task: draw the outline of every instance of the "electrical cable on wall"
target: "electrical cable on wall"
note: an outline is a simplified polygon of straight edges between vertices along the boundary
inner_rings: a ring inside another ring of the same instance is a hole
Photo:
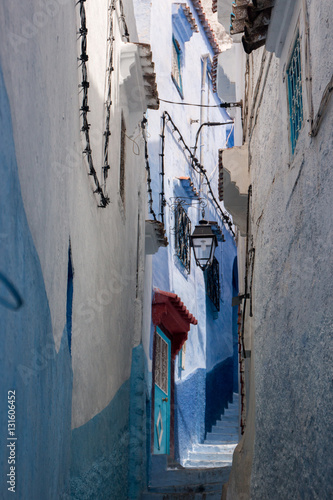
[[[242,107],[242,101],[236,102],[227,102],[214,105],[197,104],[184,102],[178,102],[167,100],[160,98],[157,99],[160,101],[166,103],[179,105],[206,108],[227,108]]]
[[[163,225],[164,223],[164,207],[166,204],[166,202],[164,194],[164,160],[165,152],[164,154],[165,142],[165,133],[166,119],[166,115],[167,114],[163,113],[162,117],[161,138],[161,152],[159,156],[160,156],[161,160],[161,169],[160,173],[161,177],[161,182],[160,203],[160,211],[161,221]]]
[[[146,129],[147,120],[145,116],[141,123],[142,134],[145,146],[145,162],[147,174],[147,188],[149,200],[148,201],[149,207],[149,211],[155,221],[157,221],[157,219],[153,206],[152,190],[151,185],[151,177],[149,161],[148,150],[147,134]]]
[[[191,167],[198,173],[203,175],[206,181],[208,189],[210,193],[214,203],[223,220],[226,224],[233,235],[236,236],[232,228],[232,224],[231,220],[228,215],[225,214],[219,204],[214,194],[205,168],[201,165],[199,161],[192,152],[190,148],[186,143],[180,131],[173,121],[170,115],[167,111],[164,111],[162,118],[162,122],[163,124],[161,137],[162,139],[162,153],[161,155],[164,163],[164,130],[166,122],[170,122],[173,128],[172,133],[177,133],[178,137],[178,142],[182,142],[184,154],[185,150],[189,156]],[[164,177],[164,170],[163,175]]]
[[[80,19],[81,23],[78,34],[81,39],[81,53],[78,59],[80,61],[82,80],[79,86],[82,90],[82,102],[80,110],[81,111],[82,123],[81,131],[84,135],[85,139],[85,147],[82,153],[86,156],[89,168],[89,174],[94,178],[95,188],[94,193],[100,195],[100,202],[99,207],[104,208],[111,202],[105,191],[106,187],[106,180],[108,176],[109,164],[109,139],[111,134],[110,129],[110,113],[112,104],[111,97],[111,88],[112,74],[114,70],[113,63],[113,47],[114,37],[113,16],[116,9],[116,0],[111,0],[108,8],[109,14],[108,24],[106,81],[105,124],[103,135],[103,164],[102,168],[104,190],[99,180],[93,161],[90,136],[90,129],[91,125],[88,121],[88,114],[90,110],[88,102],[88,91],[90,87],[87,65],[89,58],[87,51],[87,38],[88,30],[86,24],[86,12],[84,4],[86,0],[77,0],[80,5]],[[122,0],[118,0],[120,11],[119,18],[122,25],[122,37],[129,42],[129,35],[124,13]]]

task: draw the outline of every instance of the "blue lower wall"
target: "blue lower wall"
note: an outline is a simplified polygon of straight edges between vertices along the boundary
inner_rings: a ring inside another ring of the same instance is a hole
[[[150,443],[149,435],[147,435],[147,424],[149,421],[150,414],[147,382],[149,378],[147,361],[142,344],[133,349],[132,354],[131,376],[130,383],[130,407],[129,428],[130,432],[129,453],[129,480],[128,499],[133,500],[140,499],[142,492],[147,486],[147,458],[149,455],[149,447],[147,450],[147,442]]]
[[[120,388],[110,403],[105,409],[84,425],[72,431],[71,454],[71,498],[79,500],[106,500],[115,499],[123,500],[127,499],[128,485],[129,411],[130,381],[128,380]]]
[[[186,458],[188,451],[192,449],[193,444],[202,442],[204,437],[205,423],[205,402],[206,380],[206,369],[198,369],[187,378],[176,382],[175,387],[175,407],[174,411],[175,419],[175,459],[182,460]]]
[[[15,391],[15,447],[15,471],[16,475],[15,494],[21,500],[41,499],[56,500],[67,497],[69,481],[72,387],[72,370],[66,328],[63,333],[59,353],[55,348],[48,300],[39,259],[30,231],[22,199],[13,136],[9,103],[0,68],[0,179],[0,269],[15,287],[23,299],[23,305],[17,310],[10,310],[4,303],[0,302],[0,378],[1,382],[0,417],[1,434],[0,439],[0,495],[1,499],[13,498],[13,492],[8,491],[7,476],[9,472],[8,424],[8,408],[7,399],[8,391]],[[12,300],[5,287],[0,283],[1,297]]]
[[[211,371],[207,373],[206,380],[206,400],[205,423],[205,429],[206,433],[211,431],[212,425],[215,425],[216,420],[220,419],[221,413],[222,415],[229,402],[232,402],[234,369],[234,361],[233,357],[230,357],[225,360],[214,367]]]
[[[123,384],[107,407],[92,419],[84,425],[72,431],[71,490],[71,498],[79,500],[132,500],[139,499],[146,486],[147,468],[147,383],[148,371],[146,358],[141,344],[132,350],[131,378]]]

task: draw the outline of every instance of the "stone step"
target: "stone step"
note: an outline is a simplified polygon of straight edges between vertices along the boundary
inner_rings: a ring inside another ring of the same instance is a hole
[[[185,489],[190,485],[201,488],[203,484],[206,491],[215,483],[223,484],[228,481],[228,479],[231,467],[211,468],[207,469],[193,468],[186,468],[179,465],[178,468],[167,468],[167,460],[165,455],[155,455],[151,463],[149,474],[149,492],[153,491],[155,488],[173,491],[178,492]]]
[[[212,431],[210,432],[217,434],[225,434],[223,433],[232,434],[236,434],[238,437],[238,425],[222,426],[217,426],[217,425],[212,427]],[[209,432],[207,435],[210,434]]]
[[[223,435],[219,434],[211,433],[209,434],[208,434],[205,441],[204,440],[204,444],[212,443],[227,444],[234,444],[238,443],[238,434],[225,434]]]
[[[229,453],[227,452],[233,453],[234,450],[236,446],[236,444],[218,444],[210,443],[208,444],[197,444],[193,446],[193,450],[192,451],[196,453]]]
[[[237,427],[237,430],[239,427],[238,422],[238,418],[236,421],[236,419],[234,420],[228,420],[222,421],[224,420],[218,420],[216,423],[216,427],[221,427],[225,428],[233,427]]]
[[[239,412],[233,411],[229,412],[228,409],[225,413],[218,418],[218,421],[223,421],[226,417],[233,418],[237,420],[238,420],[239,414]]]
[[[208,452],[210,451],[204,452],[204,451],[199,453],[191,451],[189,454],[188,460],[192,461],[201,460],[213,462],[216,461],[223,461],[221,462],[227,461],[232,462],[232,460],[234,448],[232,450],[223,452],[216,453]]]
[[[217,468],[231,466],[232,464],[232,455],[226,459],[223,459],[223,458],[216,455],[211,459],[205,459],[201,458],[201,459],[198,458],[194,459],[190,458],[185,461],[184,466],[187,468]]]
[[[236,418],[236,416],[235,415],[231,415],[225,414],[226,415],[222,415],[220,420],[218,421],[231,421],[231,422],[235,420]],[[237,422],[238,420],[238,413],[237,415]]]
[[[226,414],[230,413],[231,414],[239,413],[239,409],[238,405],[234,407],[233,406],[228,408],[225,408],[224,412],[225,413],[221,415],[221,417]]]
[[[238,400],[237,402],[229,403],[227,408],[225,409],[227,410],[231,409],[235,409],[237,410],[239,409],[239,405]]]

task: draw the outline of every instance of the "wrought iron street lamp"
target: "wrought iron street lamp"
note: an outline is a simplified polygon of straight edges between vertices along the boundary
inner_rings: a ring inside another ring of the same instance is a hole
[[[214,255],[215,249],[218,245],[216,236],[213,232],[210,224],[206,220],[202,219],[196,227],[193,233],[190,237],[190,244],[193,248],[195,260],[197,265],[204,271],[206,269],[212,264]]]

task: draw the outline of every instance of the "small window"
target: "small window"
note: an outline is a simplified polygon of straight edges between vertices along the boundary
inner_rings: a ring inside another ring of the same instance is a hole
[[[303,123],[303,110],[302,87],[301,55],[300,42],[300,37],[298,33],[296,40],[291,56],[287,70],[288,95],[289,105],[290,127],[290,131],[292,154],[294,153],[299,134]]]
[[[120,160],[119,183],[119,191],[123,204],[125,201],[125,158],[126,136],[126,127],[123,115],[122,113],[121,118],[121,127],[120,150]]]
[[[191,230],[191,223],[189,218],[186,212],[180,203],[175,210],[175,246],[176,254],[189,274],[190,272],[190,245],[189,245]]]
[[[185,366],[186,348],[186,343],[185,341],[182,347],[179,352],[179,367],[181,370],[185,370]]]
[[[182,72],[183,58],[183,54],[180,45],[174,36],[172,39],[172,74],[171,72],[172,79],[181,97],[183,98]]]
[[[219,267],[219,263],[218,261],[214,256],[212,265],[205,270],[206,286],[206,291],[207,295],[211,301],[217,311],[220,311],[220,288]]]

